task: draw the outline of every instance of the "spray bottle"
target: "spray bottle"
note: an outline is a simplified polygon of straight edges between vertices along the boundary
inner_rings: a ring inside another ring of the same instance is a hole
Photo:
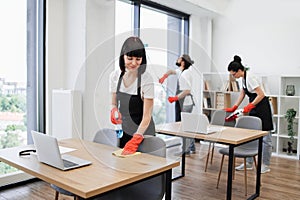
[[[123,134],[122,124],[116,124],[115,126],[115,130],[117,137],[118,138],[122,138]],[[119,117],[119,111],[118,113],[120,106],[120,101],[118,101],[118,112],[117,110],[114,114],[116,119],[120,118]]]

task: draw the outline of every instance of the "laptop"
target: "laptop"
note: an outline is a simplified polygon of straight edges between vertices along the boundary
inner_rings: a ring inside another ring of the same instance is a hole
[[[218,132],[224,130],[225,128],[221,126],[210,126],[210,124],[208,118],[205,114],[201,114],[191,113],[181,112],[181,122],[182,130],[188,132],[192,132],[202,134],[208,134]]]
[[[66,154],[61,154],[59,148],[57,140],[57,138],[47,135],[46,134],[34,131],[31,131],[32,136],[34,144],[36,149],[38,161],[59,169],[64,170],[68,170],[80,167],[86,166],[91,164],[91,162],[77,157]]]

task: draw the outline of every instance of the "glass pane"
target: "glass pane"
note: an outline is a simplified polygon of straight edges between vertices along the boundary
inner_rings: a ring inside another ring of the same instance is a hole
[[[2,149],[27,144],[26,110],[26,84],[27,80],[26,47],[27,44],[26,39],[27,1],[21,0],[10,0],[8,1],[0,1],[0,23],[2,27],[1,29],[0,46],[0,53],[1,57],[0,62],[0,135],[0,148]],[[1,162],[0,165],[0,175],[11,173],[17,170]]]
[[[133,24],[133,6],[129,3],[124,2],[120,1],[116,1],[115,24],[115,31],[116,35],[121,34],[125,32],[131,32],[132,34]]]
[[[134,12],[133,7],[134,6],[129,3],[121,1],[116,1],[115,22],[115,67],[119,69],[119,60],[118,60],[120,53],[121,46],[128,37],[133,35],[133,18]]]
[[[155,94],[153,114],[154,120],[156,124],[159,124],[175,120],[175,109],[174,104],[170,104],[167,100],[167,96],[174,96],[176,92],[177,81],[175,76],[169,78],[162,84],[158,84],[158,79],[169,69],[176,69],[175,63],[178,57],[181,53],[182,41],[181,32],[183,23],[181,19],[173,17],[161,12],[145,7],[141,7],[140,14],[140,36],[146,46],[147,54],[148,69],[153,73],[153,76],[157,84],[155,84]]]

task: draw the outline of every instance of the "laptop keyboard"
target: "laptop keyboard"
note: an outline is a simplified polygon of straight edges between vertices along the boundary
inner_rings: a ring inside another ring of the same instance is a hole
[[[64,167],[68,168],[69,167],[77,166],[78,164],[64,159],[63,160]]]

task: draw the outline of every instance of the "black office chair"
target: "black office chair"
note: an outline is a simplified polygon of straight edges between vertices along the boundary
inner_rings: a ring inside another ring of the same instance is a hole
[[[247,196],[247,177],[246,158],[248,157],[252,157],[254,161],[255,167],[256,165],[256,161],[255,157],[257,156],[258,152],[258,140],[256,140],[239,146],[235,148],[234,149],[234,161],[236,157],[237,158],[243,158],[244,160],[244,172],[245,192],[245,196]],[[262,130],[262,123],[260,118],[252,116],[242,116],[237,119],[236,126],[234,127],[241,128],[251,129],[258,130]],[[217,184],[217,189],[219,184],[224,158],[225,155],[229,156],[229,148],[223,148],[218,151],[222,154],[221,166],[220,167]],[[235,169],[233,166],[233,170]]]

